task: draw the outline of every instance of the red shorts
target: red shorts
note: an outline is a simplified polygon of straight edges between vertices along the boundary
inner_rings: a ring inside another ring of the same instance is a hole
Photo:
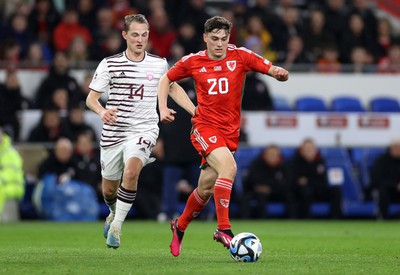
[[[211,153],[214,150],[220,147],[227,147],[233,154],[237,150],[239,142],[239,137],[227,138],[222,135],[219,130],[209,125],[197,125],[193,127],[190,137],[192,143],[197,151],[202,157],[201,167],[205,167],[207,163],[205,157]]]

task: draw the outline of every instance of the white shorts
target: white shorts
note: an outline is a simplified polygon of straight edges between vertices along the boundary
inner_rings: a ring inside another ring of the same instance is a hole
[[[124,142],[115,146],[110,147],[106,148],[100,148],[100,158],[102,171],[101,173],[103,178],[110,180],[117,180],[121,179],[122,174],[124,170],[126,162],[133,157],[139,158],[142,162],[144,167],[148,163],[149,157],[154,146],[159,132],[141,132],[143,133],[134,134],[131,136]]]

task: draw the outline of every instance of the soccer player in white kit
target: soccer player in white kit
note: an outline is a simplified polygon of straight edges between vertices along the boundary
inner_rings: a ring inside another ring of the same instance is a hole
[[[127,48],[124,52],[103,59],[98,66],[89,87],[91,90],[86,100],[87,106],[93,111],[100,116],[104,123],[100,141],[102,176],[102,190],[104,199],[110,210],[104,226],[104,235],[108,247],[116,248],[120,247],[120,236],[122,224],[133,204],[136,196],[138,179],[141,169],[148,163],[153,161],[150,157],[151,151],[156,142],[159,131],[158,124],[159,118],[156,110],[158,81],[169,68],[167,61],[163,58],[145,52],[149,36],[149,25],[145,17],[139,13],[125,16],[125,28],[122,32],[122,36],[126,40]],[[170,97],[178,99],[183,95],[183,105],[186,111],[193,115],[194,106],[184,91],[178,84],[174,83],[170,88]],[[108,98],[105,108],[100,104],[99,99],[103,93],[108,93]]]

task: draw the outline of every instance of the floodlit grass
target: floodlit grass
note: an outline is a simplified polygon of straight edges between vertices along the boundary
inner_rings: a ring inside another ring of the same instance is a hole
[[[105,241],[102,235],[102,223],[72,223],[26,222],[11,224],[0,224],[0,274],[244,274],[400,274],[400,222],[350,221],[232,221],[234,231],[237,233],[245,231],[255,233],[260,239],[263,245],[263,253],[257,263],[236,263],[231,259],[227,250],[212,240],[212,234],[216,226],[216,222],[193,222],[186,232],[181,256],[175,258],[168,252],[171,235],[169,224],[128,220],[124,225],[121,246],[118,250],[106,248]]]

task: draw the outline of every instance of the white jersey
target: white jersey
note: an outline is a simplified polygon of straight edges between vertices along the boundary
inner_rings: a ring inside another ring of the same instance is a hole
[[[140,61],[129,60],[124,52],[103,59],[98,66],[89,88],[100,93],[108,93],[108,98],[106,108],[117,108],[117,122],[113,125],[104,124],[103,126],[100,144],[103,148],[113,146],[125,141],[131,133],[136,133],[144,131],[158,131],[158,125],[159,119],[156,108],[157,102],[157,89],[159,80],[164,73],[166,73],[169,67],[167,61],[163,58],[145,52],[144,60]]]

